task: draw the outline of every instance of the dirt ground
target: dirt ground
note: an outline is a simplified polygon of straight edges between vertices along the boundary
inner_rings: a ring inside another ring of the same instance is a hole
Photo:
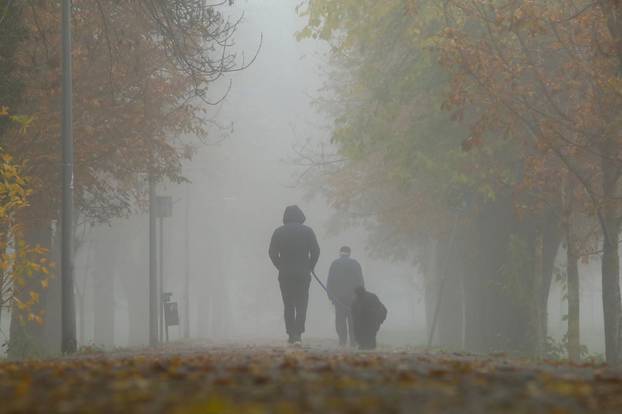
[[[376,352],[359,352],[316,346],[297,348],[270,344],[250,345],[227,345],[195,346],[183,345],[147,350],[97,354],[47,360],[0,363],[0,413],[176,413],[180,414],[217,413],[233,414],[362,413],[622,413],[622,371],[598,365],[524,361],[501,356],[478,357],[459,354],[425,353],[408,350],[388,350]]]

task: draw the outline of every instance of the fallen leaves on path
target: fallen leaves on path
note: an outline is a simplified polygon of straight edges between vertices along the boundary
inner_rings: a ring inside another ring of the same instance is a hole
[[[379,413],[583,413],[622,413],[622,373],[602,366],[531,363],[500,358],[483,358],[446,354],[421,354],[406,352],[364,353],[273,347],[247,347],[208,348],[175,353],[155,352],[118,356],[109,355],[36,361],[0,363],[0,413],[110,413],[119,412],[195,414],[217,414]]]

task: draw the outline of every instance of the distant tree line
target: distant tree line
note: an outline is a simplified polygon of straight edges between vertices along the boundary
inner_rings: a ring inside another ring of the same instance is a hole
[[[622,345],[619,254],[622,184],[622,3],[611,0],[503,0],[399,0],[373,1],[309,0],[298,10],[308,21],[298,37],[321,39],[331,45],[329,92],[317,104],[333,117],[332,141],[337,149],[333,159],[314,159],[322,167],[317,178],[330,199],[349,218],[367,222],[374,230],[371,246],[379,253],[403,258],[414,256],[424,275],[429,325],[440,302],[436,343],[478,352],[512,350],[542,358],[547,342],[547,304],[557,255],[564,253],[568,308],[568,327],[565,343],[570,359],[580,359],[579,261],[598,256],[601,262],[606,359],[612,363],[620,362]]]

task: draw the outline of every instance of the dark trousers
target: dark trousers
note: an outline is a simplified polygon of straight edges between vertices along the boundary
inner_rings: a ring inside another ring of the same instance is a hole
[[[350,345],[354,345],[354,337],[353,333],[352,320],[349,310],[344,308],[342,305],[336,304],[335,307],[335,325],[339,340],[340,345],[346,345],[349,335],[350,341]]]
[[[305,330],[305,325],[308,300],[308,294],[310,282],[310,275],[297,276],[281,275],[279,281],[284,307],[284,316],[287,334],[296,337],[301,335]]]
[[[359,349],[364,350],[371,350],[376,348],[376,336],[380,326],[369,326],[365,325],[361,326],[359,324],[356,328],[356,334],[355,336]]]
[[[369,333],[363,336],[364,337],[359,337],[359,349],[364,350],[371,350],[376,348],[376,334],[374,331],[373,333]]]

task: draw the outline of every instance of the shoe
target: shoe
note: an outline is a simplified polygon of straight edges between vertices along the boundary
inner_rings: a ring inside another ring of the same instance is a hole
[[[294,344],[296,340],[295,336],[293,335],[289,335],[288,342],[288,344]]]

